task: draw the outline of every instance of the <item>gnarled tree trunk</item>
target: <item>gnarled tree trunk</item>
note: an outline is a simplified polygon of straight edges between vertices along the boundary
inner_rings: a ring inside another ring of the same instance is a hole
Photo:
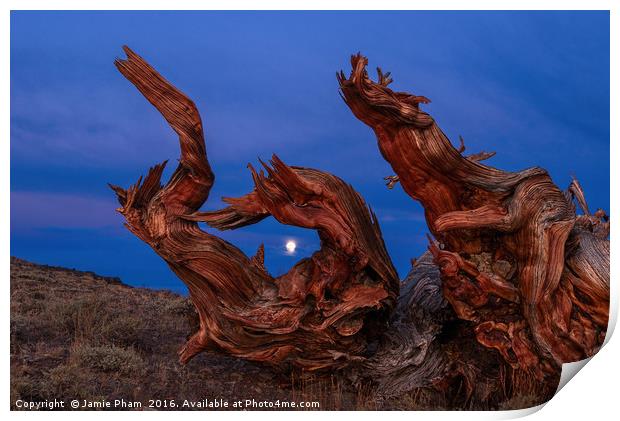
[[[216,350],[283,368],[323,373],[338,370],[355,382],[371,381],[385,397],[420,387],[432,388],[463,404],[474,401],[499,400],[521,393],[551,394],[562,363],[582,359],[595,353],[602,344],[607,326],[609,291],[609,222],[602,210],[590,215],[580,185],[575,179],[566,193],[555,186],[546,172],[538,167],[515,173],[505,172],[479,163],[493,154],[462,155],[464,143],[457,151],[428,114],[418,108],[429,99],[389,90],[390,76],[378,70],[378,82],[370,81],[365,69],[367,60],[359,55],[353,56],[351,77],[338,74],[342,96],[355,115],[375,131],[381,153],[397,174],[388,178],[390,188],[399,181],[405,191],[424,206],[428,227],[437,241],[431,239],[429,251],[417,261],[410,275],[401,285],[388,255],[374,214],[351,186],[335,176],[313,169],[290,166],[275,157],[258,172],[249,166],[256,188],[243,197],[225,199],[229,206],[215,212],[199,212],[215,180],[207,159],[200,116],[193,102],[163,78],[139,56],[125,47],[128,59],[115,61],[119,70],[157,108],[179,136],[182,159],[166,186],[159,183],[165,163],[153,167],[144,180],[126,190],[113,185],[129,229],[163,258],[186,285],[200,318],[200,327],[179,353],[182,363],[204,350]],[[301,260],[284,275],[273,278],[263,266],[263,247],[250,259],[234,246],[198,228],[199,221],[224,231],[256,223],[270,215],[283,223],[317,230],[322,247],[309,258]],[[577,216],[572,199],[576,199],[584,213]]]
[[[345,367],[351,360],[362,359],[367,352],[368,343],[384,331],[391,309],[395,306],[399,291],[397,274],[386,251],[376,218],[352,187],[336,177],[318,170],[288,166],[274,155],[270,166],[262,162],[265,172],[257,172],[250,166],[256,189],[243,197],[224,199],[230,206],[219,211],[203,213],[197,211],[208,197],[214,178],[207,159],[200,116],[193,102],[164,79],[141,58],[126,47],[128,59],[115,62],[118,68],[162,114],[179,136],[181,148],[181,162],[165,187],[159,184],[165,163],[152,168],[144,180],[126,190],[114,186],[129,229],[154,249],[186,284],[200,319],[200,328],[179,353],[182,363],[206,349],[220,350],[242,358],[266,362],[283,367],[289,364],[311,371]],[[229,243],[200,229],[196,221],[203,221],[219,229],[233,229],[255,223],[271,215],[282,223],[318,230],[322,248],[310,258],[300,261],[287,274],[273,278],[263,265],[263,247],[251,259]]]
[[[475,323],[477,340],[483,345],[497,349],[513,367],[529,370],[539,377],[553,365],[585,358],[593,354],[603,342],[607,325],[609,285],[609,226],[602,210],[590,216],[580,185],[574,180],[567,193],[556,187],[545,170],[536,167],[513,174],[480,164],[480,156],[466,157],[454,147],[428,114],[420,110],[419,105],[430,101],[423,97],[392,91],[387,87],[391,80],[378,70],[379,80],[376,84],[369,79],[365,69],[367,59],[357,54],[352,59],[353,70],[348,80],[341,72],[339,79],[344,98],[355,115],[375,130],[382,155],[392,166],[404,190],[423,205],[429,229],[441,243],[441,249],[432,240],[430,249],[442,272],[444,294],[459,318]],[[577,217],[572,197],[576,198],[586,214]]]

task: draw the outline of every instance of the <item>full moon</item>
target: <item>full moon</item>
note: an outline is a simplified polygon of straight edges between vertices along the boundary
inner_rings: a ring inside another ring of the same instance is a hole
[[[286,250],[290,253],[294,253],[296,249],[297,244],[293,241],[288,241],[285,246]]]

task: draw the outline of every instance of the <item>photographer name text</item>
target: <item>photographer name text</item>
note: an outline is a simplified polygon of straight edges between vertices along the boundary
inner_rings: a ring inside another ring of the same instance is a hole
[[[265,409],[320,408],[320,403],[315,401],[309,402],[303,401],[263,400],[247,399],[229,400],[220,398],[216,399],[205,399],[198,400],[149,399],[147,403],[122,399],[106,400],[83,400],[73,399],[68,403],[62,400],[30,401],[18,400],[14,403],[16,408],[22,410],[89,409],[136,409],[147,408],[161,410],[169,409],[173,410],[184,409],[206,410],[239,409]]]

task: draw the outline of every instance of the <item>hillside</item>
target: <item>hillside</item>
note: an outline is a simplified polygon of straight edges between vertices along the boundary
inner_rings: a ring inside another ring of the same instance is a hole
[[[203,407],[221,399],[228,402],[230,410],[234,401],[243,400],[243,409],[271,409],[260,404],[266,400],[273,403],[273,409],[284,409],[286,403],[319,402],[319,409],[367,410],[382,409],[441,409],[451,406],[421,388],[397,399],[379,400],[366,388],[355,389],[340,383],[335,379],[297,379],[277,373],[268,367],[213,353],[203,353],[184,367],[177,362],[177,351],[196,326],[197,318],[190,301],[183,296],[167,291],[130,287],[116,278],[102,277],[93,273],[35,264],[11,257],[11,407],[16,410],[16,400],[29,401],[62,400],[68,403],[74,399],[98,402],[107,401],[141,402],[141,407],[114,407],[110,409],[166,409],[164,400],[174,400],[177,409],[213,409]],[[526,402],[510,402],[506,406],[528,406]],[[160,401],[148,407],[151,399]],[[187,401],[187,407],[178,407]]]
[[[177,351],[197,322],[194,310],[188,299],[172,292],[130,287],[118,279],[99,276],[93,273],[35,264],[11,257],[11,403],[14,410],[16,400],[38,401],[55,399],[68,401],[72,399],[140,401],[147,406],[150,399],[173,399],[177,402],[220,398],[229,400],[246,399],[277,401],[319,401],[321,409],[374,409],[377,405],[361,393],[346,390],[332,382],[298,381],[278,374],[266,367],[218,354],[201,354],[184,367],[177,362]]]

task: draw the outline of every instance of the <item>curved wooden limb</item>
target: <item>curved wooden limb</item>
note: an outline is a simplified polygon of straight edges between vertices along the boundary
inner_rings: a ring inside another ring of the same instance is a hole
[[[160,198],[172,210],[197,210],[207,198],[214,179],[210,166],[207,160],[201,119],[195,104],[185,95],[166,80],[145,61],[128,47],[124,46],[124,50],[127,55],[127,60],[118,59],[114,62],[118,69],[145,97],[159,111],[179,137],[181,155],[178,166],[167,185],[159,191]],[[154,193],[157,189],[154,183],[149,191]]]
[[[451,310],[452,304],[445,301],[450,295],[445,293],[446,277],[442,275],[433,255],[430,251],[420,257],[408,276],[403,280],[400,299],[391,323],[376,353],[354,372],[355,382],[370,381],[375,384],[380,394],[386,397],[397,396],[413,388],[424,388],[441,396],[450,396],[450,405],[465,407],[472,403],[484,402],[490,407],[513,396],[531,395],[540,397],[540,402],[544,402],[554,395],[559,378],[559,371],[530,351],[534,345],[528,336],[527,325],[523,320],[506,320],[497,324],[482,321],[472,327],[472,322],[457,319]],[[447,267],[460,257],[445,254]],[[477,265],[464,263],[465,273],[477,270]],[[431,251],[440,251],[436,243],[431,243]],[[486,295],[493,301],[492,295]]]
[[[385,182],[386,180],[386,185],[390,190],[394,188],[394,187],[399,181],[399,177],[395,175],[390,175],[392,176],[388,176],[384,177]]]
[[[464,211],[457,211],[447,212],[438,217],[435,221],[435,231],[440,232],[458,229],[470,229],[491,228],[506,232],[514,228],[515,219],[513,215],[510,215],[506,209],[491,205],[484,205],[478,208]]]
[[[270,165],[263,163],[263,171],[257,172],[250,166],[255,185],[254,191],[240,198],[227,198],[228,208],[211,212],[197,211],[207,198],[214,179],[207,159],[200,117],[193,103],[136,54],[126,48],[128,59],[115,62],[118,68],[162,114],[179,136],[181,155],[179,166],[165,186],[159,184],[164,164],[153,167],[145,179],[126,190],[111,185],[122,206],[119,210],[125,217],[130,230],[153,248],[188,287],[191,299],[199,315],[200,328],[179,352],[181,362],[186,363],[194,356],[206,349],[222,351],[243,358],[270,363],[284,369],[291,366],[311,371],[342,368],[365,359],[371,342],[377,340],[395,306],[399,291],[398,277],[385,248],[376,218],[356,191],[339,178],[317,170],[288,166],[274,155]],[[299,262],[287,273],[277,278],[270,277],[264,266],[264,248],[260,247],[255,257],[249,258],[233,245],[200,229],[197,222],[205,222],[219,229],[234,229],[258,222],[271,215],[282,223],[318,230],[322,249]]]
[[[530,340],[526,323],[522,318],[521,320],[502,323],[503,322],[488,321],[478,324],[475,329],[476,337],[479,342],[487,347],[496,349],[502,356],[513,368],[526,370],[534,375],[538,381],[543,381],[546,374],[553,373],[555,368],[550,365],[549,361],[543,360],[532,350],[535,349],[534,343]]]
[[[338,77],[342,96],[354,115],[374,130],[382,156],[390,163],[404,190],[424,207],[427,223],[432,233],[444,246],[444,250],[435,249],[436,260],[441,267],[445,293],[459,317],[489,326],[512,326],[510,319],[523,321],[522,334],[529,338],[520,344],[530,351],[515,353],[521,355],[533,354],[540,360],[552,360],[555,366],[589,356],[595,347],[590,337],[600,339],[603,319],[600,309],[608,304],[608,291],[602,285],[608,284],[607,255],[592,252],[605,247],[571,239],[575,237],[593,239],[595,230],[599,232],[598,244],[606,243],[607,222],[591,218],[581,188],[576,180],[572,183],[567,194],[558,189],[544,169],[533,168],[518,172],[503,171],[477,162],[491,155],[487,153],[463,157],[464,141],[457,150],[429,115],[421,110],[419,96],[390,90],[384,83],[371,81],[366,71],[367,59],[358,54],[351,58],[352,69],[349,78],[341,72]],[[591,257],[602,270],[593,269],[584,258],[572,264],[581,275],[571,278],[574,283],[581,283],[583,289],[596,289],[596,298],[586,304],[577,294],[563,293],[569,257],[564,253],[568,242]],[[498,276],[492,268],[500,264],[513,268],[508,276]],[[572,201],[574,197],[586,214],[577,217]],[[524,368],[532,366],[531,357],[516,358]],[[478,268],[487,267],[479,273],[472,269],[471,260],[476,258]],[[508,347],[492,345],[508,356]],[[492,343],[480,336],[481,343]],[[586,229],[590,234],[577,234]]]
[[[201,328],[201,329],[191,336],[191,337],[181,348],[178,353],[179,357],[179,361],[183,364],[187,364],[193,357],[204,351],[208,348],[209,342],[208,335],[205,329]]]
[[[462,272],[468,277],[476,281],[478,288],[486,293],[493,294],[510,302],[517,303],[520,301],[520,297],[519,290],[511,283],[507,281],[499,274],[488,272],[482,272],[471,262],[464,259],[457,253],[452,252],[439,249],[435,243],[431,239],[429,248],[434,258],[435,263],[440,267],[441,271],[445,278],[451,278],[458,277]]]
[[[457,253],[439,249],[436,243],[431,239],[429,249],[433,256],[435,263],[439,266],[442,276],[444,296],[452,306],[459,318],[473,322],[475,326],[474,330],[477,341],[483,345],[497,350],[512,368],[526,370],[541,380],[546,374],[553,373],[553,366],[547,361],[539,357],[534,342],[530,339],[528,326],[517,305],[520,300],[519,290],[497,273],[480,271],[476,264],[463,258]],[[487,256],[481,256],[483,261],[489,260]]]
[[[254,191],[238,198],[223,198],[222,200],[231,206],[218,210],[207,212],[195,212],[189,215],[184,215],[183,218],[187,220],[206,223],[210,226],[222,230],[227,230],[239,228],[257,223],[271,215],[258,199],[258,194]]]
[[[399,181],[406,193],[423,204],[428,226],[441,245],[431,242],[430,253],[415,263],[414,269],[438,275],[404,283],[401,298],[398,277],[387,253],[377,219],[357,192],[340,178],[318,170],[287,165],[275,156],[258,171],[249,165],[254,184],[253,191],[239,198],[226,198],[227,208],[208,212],[198,211],[207,199],[214,180],[206,152],[200,116],[193,102],[126,47],[128,59],[115,62],[118,68],[161,113],[178,135],[182,159],[169,181],[162,187],[160,179],[166,162],[152,167],[146,177],[127,189],[113,185],[129,230],[150,245],[187,286],[201,323],[198,330],[178,354],[183,363],[207,348],[286,369],[291,366],[308,372],[345,369],[356,379],[366,379],[384,386],[387,395],[415,387],[441,388],[447,396],[483,400],[491,399],[510,383],[510,394],[532,393],[542,384],[550,394],[561,363],[593,355],[604,340],[608,314],[609,286],[609,219],[602,210],[590,215],[581,187],[574,181],[566,194],[558,189],[544,169],[535,168],[509,173],[477,162],[486,155],[463,157],[464,144],[457,150],[429,115],[419,108],[428,98],[390,90],[391,76],[378,69],[378,82],[371,81],[366,72],[367,59],[359,54],[352,57],[352,75],[338,74],[342,96],[355,115],[375,131],[380,151],[396,173],[388,181]],[[278,278],[271,277],[265,267],[263,246],[250,259],[233,245],[200,229],[198,221],[222,230],[242,228],[271,216],[281,223],[317,230],[322,247]],[[575,215],[574,199],[584,210],[584,215]]]
[[[586,201],[584,192],[582,187],[578,180],[574,176],[568,188],[568,194],[570,195],[571,199],[575,199],[583,211],[586,216],[590,216],[590,212]]]
[[[481,161],[486,160],[496,155],[496,152],[487,152],[483,151],[478,153],[470,155],[466,157],[468,160],[477,162]]]

